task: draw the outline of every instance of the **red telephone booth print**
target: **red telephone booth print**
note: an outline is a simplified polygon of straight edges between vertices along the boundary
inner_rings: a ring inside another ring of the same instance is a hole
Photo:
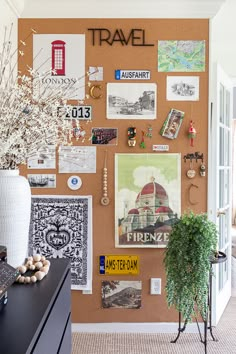
[[[55,70],[56,74],[54,75],[65,75],[65,42],[60,40],[56,40],[51,43],[52,45],[52,70]]]

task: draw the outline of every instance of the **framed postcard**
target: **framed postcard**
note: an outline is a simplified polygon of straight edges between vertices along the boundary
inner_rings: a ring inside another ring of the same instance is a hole
[[[175,109],[171,109],[161,129],[160,134],[164,137],[171,139],[175,139],[177,136],[183,120],[184,116],[184,112]]]
[[[107,83],[107,119],[155,119],[157,114],[157,85],[153,83]]]
[[[167,76],[166,92],[167,100],[172,101],[198,101],[199,99],[199,77],[197,76]]]
[[[169,236],[173,224],[180,215],[181,211],[181,154],[174,154],[170,153],[144,154],[115,154],[115,243],[116,247],[136,248],[164,248],[168,244]]]

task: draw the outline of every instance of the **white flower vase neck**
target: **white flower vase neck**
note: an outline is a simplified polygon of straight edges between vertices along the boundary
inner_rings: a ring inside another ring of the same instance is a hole
[[[28,248],[29,230],[31,207],[31,192],[28,180],[24,177],[19,175],[19,170],[0,170],[0,245],[7,246],[7,262],[14,267],[19,266],[23,264],[28,254]]]

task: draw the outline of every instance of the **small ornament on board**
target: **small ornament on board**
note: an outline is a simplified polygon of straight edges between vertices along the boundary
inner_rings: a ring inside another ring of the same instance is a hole
[[[104,166],[103,171],[103,185],[102,187],[103,191],[103,195],[101,199],[101,203],[103,206],[107,206],[108,205],[110,201],[108,196],[107,179],[107,149],[105,152]]]
[[[72,190],[78,190],[82,185],[82,181],[80,177],[78,176],[71,176],[70,178],[69,176],[67,183],[68,187]]]
[[[196,137],[196,132],[197,134],[196,130],[193,125],[193,121],[191,119],[188,132],[188,136],[190,139],[190,146],[194,147],[193,146],[193,139],[197,138]]]
[[[191,160],[190,161],[190,168],[187,172],[187,177],[191,179],[195,177],[196,173],[196,172],[193,168],[193,164]]]
[[[129,127],[128,130],[128,144],[130,147],[134,147],[136,144],[136,127]]]
[[[203,177],[207,176],[206,175],[206,167],[202,161],[200,168],[200,175]]]
[[[146,145],[144,139],[145,134],[143,130],[142,133],[142,137],[140,145],[141,148],[146,148]]]
[[[148,127],[148,130],[146,134],[147,137],[152,138],[152,127],[150,124]]]

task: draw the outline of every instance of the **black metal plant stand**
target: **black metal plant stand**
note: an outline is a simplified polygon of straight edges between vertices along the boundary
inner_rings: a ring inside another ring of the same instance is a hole
[[[204,344],[205,354],[207,354],[207,331],[208,329],[213,340],[214,341],[218,341],[213,334],[212,329],[212,272],[213,264],[217,264],[225,262],[227,258],[226,254],[222,252],[218,252],[218,256],[216,257],[211,257],[210,262],[211,266],[210,271],[208,289],[208,311],[207,318],[205,321],[203,318],[204,328],[204,335],[202,335],[198,321],[196,317],[195,318],[200,338],[200,341]],[[179,324],[177,337],[173,340],[172,339],[171,343],[176,343],[181,334],[185,331],[187,324],[187,319],[184,323],[183,327],[181,327],[181,314],[179,311]]]

